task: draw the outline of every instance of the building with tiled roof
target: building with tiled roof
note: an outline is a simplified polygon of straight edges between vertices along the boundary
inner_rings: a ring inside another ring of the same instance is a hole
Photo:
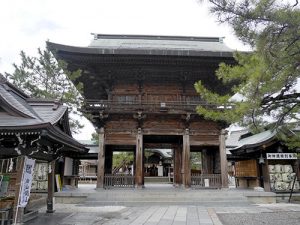
[[[31,98],[6,80],[1,74],[0,76],[0,158],[4,158],[17,156],[21,154],[28,155],[34,158],[50,161],[59,156],[67,155],[70,156],[87,152],[87,149],[81,144],[72,138],[68,120],[68,108],[57,101],[51,100]]]

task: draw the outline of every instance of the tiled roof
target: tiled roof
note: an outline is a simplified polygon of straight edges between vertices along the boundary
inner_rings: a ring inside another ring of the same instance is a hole
[[[223,41],[223,38],[215,37],[192,37],[170,36],[160,36],[138,35],[111,35],[95,34],[94,38],[88,47],[78,47],[58,44],[51,42],[47,42],[47,46],[54,52],[66,52],[79,54],[100,55],[149,55],[172,56],[188,56],[211,57],[227,57],[232,58],[234,50],[226,46]]]
[[[49,123],[53,125],[57,123],[67,111],[67,107],[53,100],[37,99],[30,98],[17,88],[10,83],[0,74],[0,99],[1,105],[4,110],[0,114],[0,127],[13,127],[30,125],[35,125]]]
[[[229,148],[233,148],[239,146],[239,141],[241,138],[241,136],[249,132],[248,130],[244,129],[245,130],[241,130],[231,131],[229,135],[227,136],[226,141],[226,147]]]
[[[215,37],[194,37],[172,36],[160,36],[138,35],[109,35],[95,34],[94,39],[89,46],[91,48],[97,48],[120,49],[141,49],[158,50],[162,50],[193,51],[200,51],[223,52],[233,52],[233,50],[227,47],[223,42],[223,38]]]
[[[0,134],[23,132],[27,130],[28,132],[37,131],[45,131],[51,140],[62,144],[69,149],[77,151],[88,152],[85,147],[70,136],[70,132],[67,121],[63,131],[57,124],[61,119],[68,119],[68,108],[55,100],[36,99],[32,99],[10,83],[0,74]]]
[[[243,138],[238,141],[236,146],[230,149],[231,152],[238,151],[236,150],[250,148],[257,146],[263,145],[263,144],[275,139],[278,132],[277,130],[267,130],[260,133],[249,136],[250,137]]]
[[[12,108],[12,110],[16,111],[20,114],[23,114],[23,116],[31,118],[36,118],[36,116],[26,107],[27,105],[25,99],[15,94],[12,89],[11,89],[5,84],[1,84],[0,87],[0,99],[3,103],[2,104],[6,105],[11,108]]]

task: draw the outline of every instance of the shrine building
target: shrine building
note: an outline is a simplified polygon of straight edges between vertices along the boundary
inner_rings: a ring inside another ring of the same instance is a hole
[[[166,164],[172,171],[172,181],[174,186],[209,188],[216,188],[227,187],[227,162],[225,148],[225,123],[207,120],[196,113],[197,104],[222,110],[221,106],[209,105],[201,99],[200,95],[195,91],[194,84],[200,80],[211,90],[221,94],[229,93],[230,88],[223,85],[215,75],[215,71],[221,62],[234,64],[233,50],[224,45],[223,38],[213,37],[146,36],[134,35],[110,35],[94,34],[94,39],[88,47],[77,47],[47,42],[47,45],[57,58],[67,62],[69,70],[82,69],[82,76],[74,83],[83,82],[83,88],[84,106],[81,110],[88,114],[99,135],[99,150],[97,154],[86,155],[85,159],[98,159],[97,180],[97,188],[104,188],[110,186],[121,186],[144,187],[146,170],[144,153],[146,149],[168,149],[172,151],[172,160]],[[131,174],[124,175],[114,183],[114,175],[112,165],[114,151],[131,152],[134,156]],[[195,172],[191,167],[191,156],[193,152],[201,152],[201,168]]]

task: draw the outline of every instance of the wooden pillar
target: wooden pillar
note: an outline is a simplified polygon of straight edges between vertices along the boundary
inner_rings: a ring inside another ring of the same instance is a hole
[[[143,137],[141,129],[142,128],[138,128],[138,131],[136,139],[136,164],[135,179],[135,183],[136,187],[143,187],[144,183],[144,176],[143,159]]]
[[[184,134],[183,137],[183,142],[182,161],[182,172],[183,186],[187,188],[189,188],[191,185],[191,176],[190,157],[190,142],[189,133],[189,129],[186,129]]]
[[[174,178],[174,185],[177,186],[181,186],[182,182],[182,173],[181,175],[182,167],[182,148],[181,150],[180,146],[176,146],[174,150],[174,163],[173,161],[174,167],[174,172],[173,170]]]
[[[111,148],[108,149],[106,146],[105,153],[105,173],[107,174],[111,174],[112,172],[113,156],[113,149]]]
[[[266,192],[270,192],[271,191],[270,176],[268,166],[268,160],[265,159],[265,163],[261,165],[262,167],[262,175],[264,186],[265,187],[263,187]]]
[[[207,171],[209,171],[208,167],[209,169],[209,160],[210,160],[207,154],[207,149],[203,149],[202,152],[201,157],[202,165],[201,172],[202,174],[206,174],[210,173]]]
[[[53,161],[49,163],[48,178],[48,189],[47,204],[47,208],[46,212],[49,213],[53,213],[54,211],[54,200],[53,202],[54,197],[54,193],[55,169],[55,160],[53,160]]]
[[[102,188],[104,187],[104,183],[105,165],[105,145],[104,140],[105,142],[104,135],[104,128],[102,127],[98,130],[99,138],[99,148],[98,157],[97,174],[97,188]]]
[[[226,151],[225,139],[225,135],[226,133],[224,129],[222,129],[219,138],[219,148],[220,156],[221,174],[222,188],[228,188],[228,165]]]
[[[17,161],[17,170],[16,185],[15,198],[16,196],[14,203],[13,221],[17,223],[15,224],[22,224],[23,220],[24,212],[24,208],[22,207],[17,207],[19,203],[19,201],[20,191],[23,173],[24,164],[25,162],[25,158],[24,156],[20,156]]]

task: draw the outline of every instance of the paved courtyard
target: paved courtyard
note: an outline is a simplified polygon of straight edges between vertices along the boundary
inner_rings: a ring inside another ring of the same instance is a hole
[[[70,204],[56,204],[56,212],[53,214],[45,214],[45,208],[41,208],[38,219],[27,222],[26,225],[98,225],[102,224],[109,225],[139,225],[143,224],[148,225],[207,225],[211,224],[218,225],[234,225],[247,224],[264,225],[268,224],[273,225],[281,224],[289,225],[300,224],[300,204],[282,204],[253,205],[245,207],[217,207],[189,206],[148,206],[136,207],[114,206],[95,206],[91,207],[82,205]]]

